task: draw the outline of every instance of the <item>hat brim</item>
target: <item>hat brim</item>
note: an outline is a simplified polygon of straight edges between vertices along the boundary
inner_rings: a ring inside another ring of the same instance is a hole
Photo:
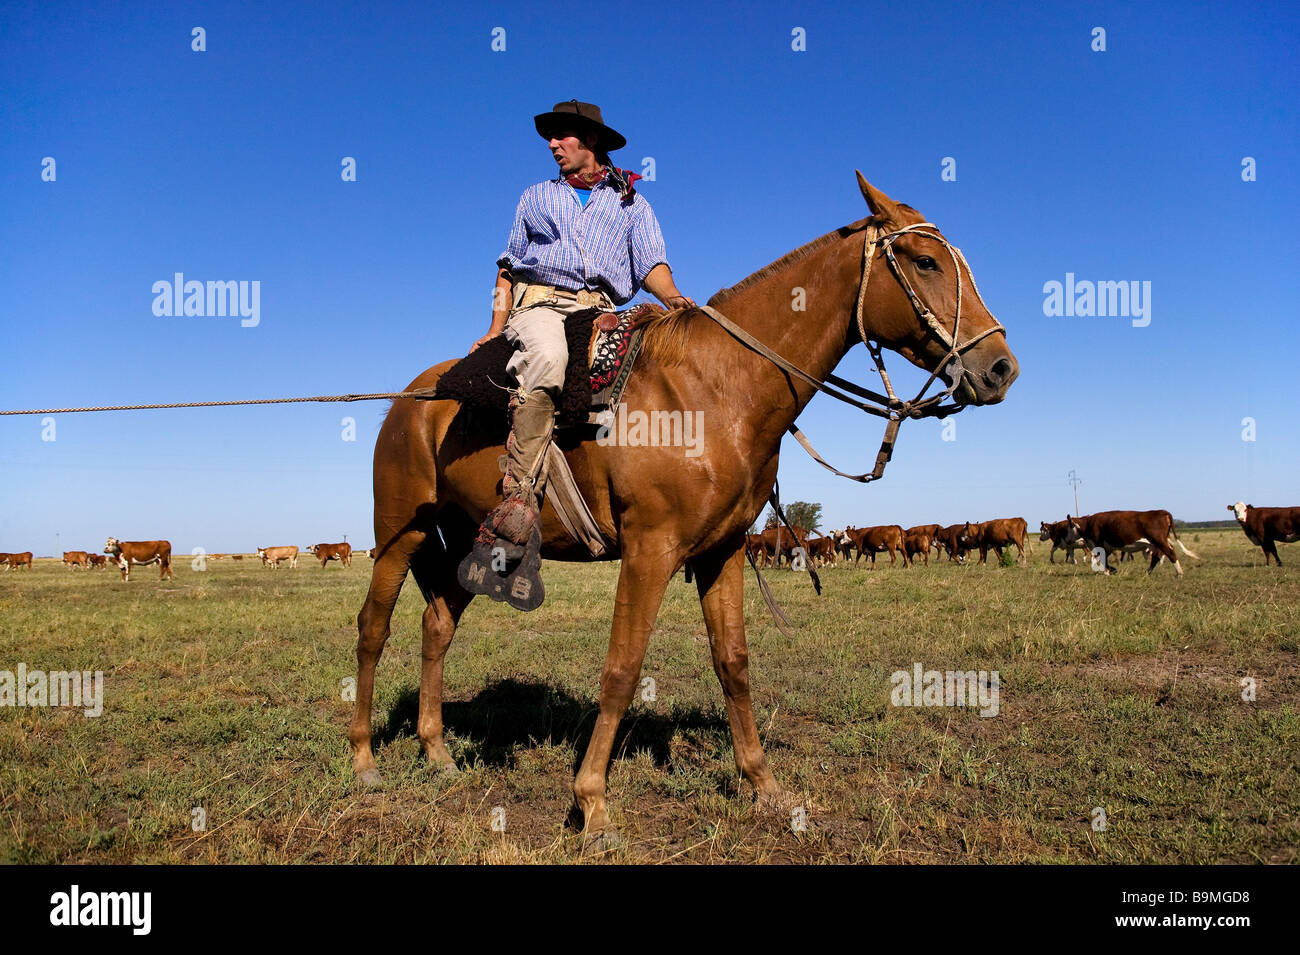
[[[535,129],[545,139],[550,139],[550,131],[559,126],[568,126],[578,130],[595,129],[600,135],[597,147],[606,152],[617,150],[626,145],[626,140],[622,135],[609,127],[574,113],[554,111],[535,115]]]

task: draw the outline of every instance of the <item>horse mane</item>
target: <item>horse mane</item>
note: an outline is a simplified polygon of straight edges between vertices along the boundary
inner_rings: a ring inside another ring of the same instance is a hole
[[[642,342],[642,354],[664,365],[679,364],[685,356],[691,321],[699,310],[690,307],[668,311],[662,311],[641,323],[645,329]],[[714,307],[740,292],[782,271],[797,261],[833,242],[844,238],[867,227],[872,220],[868,217],[838,228],[804,244],[743,279],[739,282],[716,293],[706,303]],[[911,208],[899,203],[900,208]]]

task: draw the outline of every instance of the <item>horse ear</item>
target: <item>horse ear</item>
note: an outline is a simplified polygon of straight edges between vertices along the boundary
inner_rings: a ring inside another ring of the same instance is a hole
[[[894,201],[867,181],[860,171],[855,170],[859,188],[872,214],[885,221],[896,223],[902,222],[901,216]]]

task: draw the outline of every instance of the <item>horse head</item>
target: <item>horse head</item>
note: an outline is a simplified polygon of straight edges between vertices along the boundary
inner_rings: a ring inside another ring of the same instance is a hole
[[[864,266],[864,282],[870,276],[870,298],[864,306],[864,330],[879,344],[897,352],[917,366],[944,379],[949,386],[958,378],[952,397],[960,404],[986,405],[1001,402],[1019,372],[1018,362],[1006,344],[1005,331],[983,302],[964,256],[912,207],[896,202],[872,185],[858,172],[858,185],[873,217],[871,221],[877,241]],[[850,327],[850,336],[860,330]]]

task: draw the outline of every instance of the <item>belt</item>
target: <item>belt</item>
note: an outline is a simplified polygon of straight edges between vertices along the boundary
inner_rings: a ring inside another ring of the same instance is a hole
[[[583,289],[574,291],[550,285],[527,283],[523,288],[522,294],[516,290],[515,308],[520,309],[544,303],[560,300],[572,301],[584,307],[594,307],[613,308],[613,303],[604,292]]]

